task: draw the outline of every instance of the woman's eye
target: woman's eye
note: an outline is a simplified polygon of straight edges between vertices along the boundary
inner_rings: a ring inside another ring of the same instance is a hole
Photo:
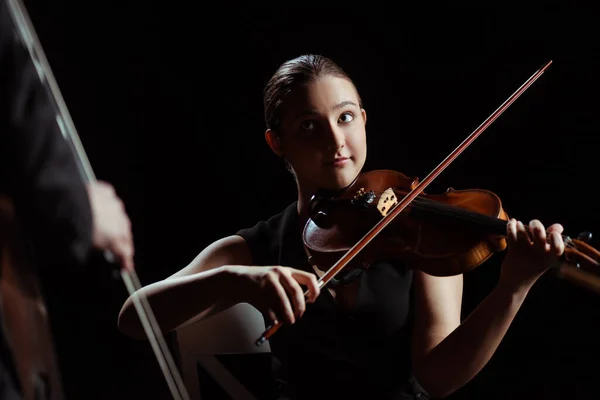
[[[313,129],[315,125],[313,121],[307,120],[308,121],[303,121],[301,124],[301,128],[304,130],[309,131]]]
[[[340,117],[341,122],[346,123],[351,122],[354,118],[353,114],[349,112],[345,112],[347,113],[343,113]]]

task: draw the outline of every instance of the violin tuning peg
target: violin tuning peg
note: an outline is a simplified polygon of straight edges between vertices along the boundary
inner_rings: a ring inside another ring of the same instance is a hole
[[[586,243],[590,243],[592,238],[592,233],[590,232],[584,231],[586,232],[582,232],[578,235],[577,239]]]

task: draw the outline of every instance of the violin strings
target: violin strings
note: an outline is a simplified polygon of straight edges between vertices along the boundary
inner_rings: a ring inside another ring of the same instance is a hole
[[[56,121],[64,138],[72,148],[83,178],[90,182],[97,181],[95,176],[65,103],[26,8],[21,0],[8,0],[7,4],[17,31],[22,40],[22,43],[28,51],[41,83],[48,92],[49,98],[53,100],[56,111]],[[177,399],[182,398],[189,399],[189,396],[162,337],[151,309],[145,298],[139,298],[133,297],[134,304],[157,359],[173,395]],[[122,267],[121,272],[125,284],[130,295],[142,287],[134,271],[127,271]],[[107,261],[114,258],[111,252],[106,252]],[[177,394],[174,386],[178,386],[179,396]]]
[[[140,318],[140,320],[152,347],[156,355],[164,376],[170,389],[171,393],[175,399],[182,399],[189,400],[189,395],[186,390],[181,377],[168,349],[152,310],[144,293],[138,291],[142,286],[134,270],[128,272],[124,267],[121,271],[122,279],[128,290]],[[162,357],[158,357],[159,351]]]
[[[432,212],[437,214],[451,217],[495,229],[497,233],[505,234],[507,221],[499,218],[477,213],[458,207],[437,202],[432,200],[416,197],[411,204],[415,205],[412,208],[419,211]],[[561,236],[567,247],[574,247],[574,245],[571,241],[569,236],[561,235]],[[528,226],[524,226],[527,233],[531,234],[531,230]],[[546,241],[549,242],[550,237],[546,237]]]

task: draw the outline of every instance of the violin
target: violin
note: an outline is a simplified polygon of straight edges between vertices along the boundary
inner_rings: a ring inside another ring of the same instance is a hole
[[[506,228],[509,218],[496,194],[483,189],[461,190],[448,189],[444,194],[425,194],[425,188],[444,170],[527,89],[548,69],[553,61],[548,61],[531,76],[451,153],[421,181],[398,172],[389,170],[376,170],[360,174],[352,184],[336,193],[318,192],[309,202],[309,216],[302,233],[303,242],[311,264],[323,271],[323,266],[331,266],[317,281],[321,289],[344,268],[366,268],[377,259],[388,257],[407,260],[407,266],[435,276],[449,276],[465,273],[482,264],[495,253],[507,248]],[[562,262],[556,267],[559,277],[567,279],[600,293],[600,252],[588,244],[591,235],[585,232],[576,238],[564,237],[565,249]],[[255,342],[258,347],[275,334],[283,323],[275,320]]]
[[[495,253],[506,249],[506,226],[509,218],[499,197],[491,191],[481,189],[459,190],[449,188],[445,193],[432,195],[422,192],[371,242],[363,248],[360,254],[347,268],[368,268],[371,263],[381,258],[404,259],[410,267],[434,276],[448,276],[466,273],[485,262]],[[303,242],[309,251],[311,262],[317,265],[332,265],[345,254],[375,225],[391,211],[403,197],[417,186],[419,180],[391,170],[373,170],[359,175],[352,184],[335,196],[318,195],[311,199],[310,216],[303,230]],[[564,235],[565,249],[563,258],[590,273],[600,273],[600,252],[587,243],[591,238],[591,232],[581,232],[576,239]]]
[[[0,200],[0,261],[1,275],[0,286],[1,304],[6,321],[8,338],[15,360],[18,377],[26,400],[42,398],[62,399],[64,395],[45,304],[37,277],[32,267],[32,256],[23,240],[19,224],[16,220],[12,200],[4,196]],[[59,89],[26,9],[20,0],[6,0],[15,30],[28,51],[38,76],[54,106],[56,123],[72,151],[82,178],[86,182],[94,182],[96,178]],[[104,252],[104,258],[115,268],[116,276],[120,276],[133,299],[135,308],[173,398],[185,400],[190,398],[147,299],[143,293],[136,293],[142,286],[135,271],[119,267],[112,252]]]
[[[504,250],[507,244],[503,236],[508,218],[497,195],[487,190],[455,190],[451,188],[444,193],[435,195],[421,194],[370,243],[364,247],[359,256],[348,268],[368,268],[371,263],[382,258],[405,259],[411,267],[435,276],[448,276],[464,273],[480,265],[494,253]],[[316,265],[332,265],[356,243],[410,191],[416,186],[419,180],[391,170],[375,170],[359,175],[351,185],[335,197],[315,196],[311,199],[309,218],[303,230],[303,241],[311,256],[310,262]]]

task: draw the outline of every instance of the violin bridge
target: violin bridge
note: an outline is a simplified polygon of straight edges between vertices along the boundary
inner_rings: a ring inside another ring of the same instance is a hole
[[[398,201],[397,197],[392,188],[388,188],[380,195],[378,203],[377,208],[381,214],[384,218],[388,213]]]

